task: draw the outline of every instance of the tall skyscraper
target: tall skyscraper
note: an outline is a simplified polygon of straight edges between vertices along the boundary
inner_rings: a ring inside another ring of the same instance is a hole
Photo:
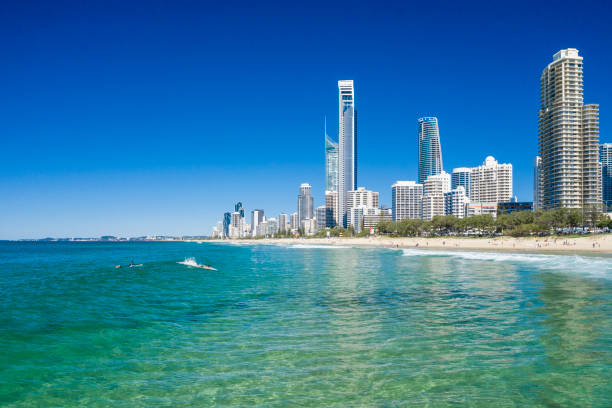
[[[225,237],[229,237],[229,227],[231,224],[231,213],[229,212],[225,212],[223,218],[222,222],[223,224],[223,236]]]
[[[326,218],[326,226],[331,228],[335,227],[339,224],[338,219],[338,191],[326,191],[325,194]]]
[[[303,220],[308,219],[314,219],[314,214],[313,197],[311,193],[311,188],[310,184],[306,183],[302,183],[300,186],[300,190],[298,196],[298,213],[300,225]]]
[[[404,219],[418,219],[422,218],[422,209],[423,185],[412,181],[398,181],[392,185],[392,216],[394,221],[400,221]]]
[[[300,223],[297,211],[296,213],[292,213],[290,216],[290,228],[293,230],[297,230],[299,227],[300,229]]]
[[[470,196],[471,202],[506,202],[511,201],[513,194],[513,185],[512,164],[500,164],[492,156],[488,156],[482,166],[472,168],[471,175]]]
[[[241,202],[237,202],[235,205],[235,211],[240,213],[240,217],[244,218],[244,210],[243,206]]]
[[[252,235],[255,236],[259,235],[258,232],[258,227],[260,223],[264,221],[264,211],[260,209],[256,209],[251,212],[251,225]]]
[[[288,231],[290,227],[289,222],[289,215],[285,213],[281,213],[279,216],[278,220],[279,224],[279,230],[280,232],[284,232]]]
[[[534,169],[533,190],[534,194],[533,195],[533,209],[537,210],[542,208],[542,193],[541,186],[542,182],[541,173],[541,156],[536,156],[534,160]]]
[[[612,206],[612,143],[605,143],[600,145],[599,159],[600,159],[602,171],[602,199],[606,209]]]
[[[439,174],[443,169],[442,157],[439,133],[438,125],[438,121],[436,117],[424,117],[418,119],[418,136],[419,158],[418,181],[422,185],[429,176]]]
[[[338,175],[338,211],[339,223],[346,228],[347,224],[347,209],[348,191],[355,190],[357,186],[356,142],[356,115],[354,103],[354,89],[352,80],[338,80],[339,98],[339,152]]]
[[[543,209],[560,208],[578,208],[602,204],[598,141],[599,137],[598,122],[598,105],[583,105],[583,59],[575,48],[562,49],[553,56],[553,60],[543,71],[541,78],[541,106],[539,112],[539,151],[541,158],[541,189],[542,205]]]
[[[339,148],[338,143],[333,142],[327,133],[326,128],[326,122],[325,124],[325,155],[326,177],[326,191],[338,191],[339,171]]]
[[[470,197],[470,193],[471,173],[472,169],[465,167],[459,167],[461,168],[456,168],[452,170],[451,181],[451,189],[454,190],[458,188],[456,187],[462,186],[464,189],[466,197]]]

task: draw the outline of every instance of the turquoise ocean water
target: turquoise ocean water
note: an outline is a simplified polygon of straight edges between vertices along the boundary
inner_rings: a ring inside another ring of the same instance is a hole
[[[242,245],[155,242],[151,243],[0,243],[0,407],[62,407],[331,406],[612,407],[612,257],[598,256],[317,247],[313,246]],[[206,271],[177,263],[189,257],[216,267],[219,271]],[[139,268],[113,268],[131,261],[145,264]]]

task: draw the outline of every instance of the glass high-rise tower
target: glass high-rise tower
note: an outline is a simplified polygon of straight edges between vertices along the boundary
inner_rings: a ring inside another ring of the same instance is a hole
[[[543,209],[562,208],[581,208],[601,205],[602,200],[601,171],[599,161],[599,148],[598,144],[599,134],[599,105],[583,105],[583,59],[575,48],[561,50],[554,55],[553,60],[543,71],[541,77],[541,106],[539,112],[539,151],[541,159],[541,202]]]
[[[338,191],[338,182],[339,150],[338,143],[336,143],[328,136],[325,124],[325,155],[326,177],[326,191]]]
[[[612,143],[605,143],[600,145],[599,159],[601,163],[602,169],[602,197],[604,205],[609,209],[612,204]]]
[[[338,173],[338,214],[339,222],[343,227],[347,227],[348,195],[348,191],[355,190],[357,186],[356,142],[356,113],[354,103],[354,88],[352,80],[338,80],[339,98],[339,150]]]
[[[440,174],[443,169],[441,147],[439,134],[438,121],[436,117],[424,117],[418,119],[418,133],[419,155],[418,183],[423,184],[429,176]]]
[[[314,218],[314,214],[313,197],[311,193],[311,185],[307,183],[301,183],[299,192],[297,204],[298,208],[298,218],[300,225],[303,220]]]

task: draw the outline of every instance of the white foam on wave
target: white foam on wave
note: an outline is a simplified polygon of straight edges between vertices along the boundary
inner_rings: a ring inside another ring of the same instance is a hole
[[[438,250],[403,249],[403,255],[411,257],[449,257],[469,260],[498,262],[527,263],[544,270],[571,272],[576,272],[609,279],[612,279],[612,257],[571,255],[563,255],[543,254],[477,251],[449,250],[450,251]]]
[[[196,267],[200,267],[202,265],[199,265],[194,257],[188,257],[190,258],[185,258],[185,260],[181,262],[177,262],[177,263],[182,264],[188,266]]]

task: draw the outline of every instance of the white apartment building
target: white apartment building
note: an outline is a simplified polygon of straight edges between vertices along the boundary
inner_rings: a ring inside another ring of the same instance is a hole
[[[470,191],[470,200],[473,202],[510,202],[513,196],[513,185],[512,164],[499,164],[493,156],[488,156],[482,166],[472,168],[471,174]]]
[[[466,204],[466,216],[469,217],[477,215],[482,215],[489,214],[495,219],[497,216],[497,202],[471,202]]]
[[[378,208],[379,202],[379,193],[377,192],[366,190],[365,187],[358,187],[357,190],[348,191],[348,200],[347,204],[349,209],[355,207],[364,206],[370,208]]]
[[[297,212],[293,213],[292,213],[290,217],[290,226],[291,230],[297,230],[300,226],[300,224],[298,214]]]
[[[602,205],[601,167],[598,162],[599,124],[599,105],[595,104],[585,105],[583,101],[583,57],[579,56],[579,50],[569,47],[554,54],[553,60],[543,71],[541,77],[541,104],[539,112],[539,155],[541,159],[541,207],[545,209],[558,208],[576,208]]]
[[[281,213],[278,218],[279,222],[279,231],[284,233],[285,232],[289,230],[289,215],[285,213]]]
[[[460,186],[463,186],[467,197],[470,197],[470,193],[471,175],[472,169],[467,167],[461,167],[452,169],[451,182],[451,189],[453,190]]]
[[[466,211],[466,206],[470,201],[466,194],[465,189],[461,184],[454,189],[444,195],[445,201],[445,215],[453,215],[458,218],[464,218]]]
[[[404,219],[418,219],[422,218],[422,208],[423,186],[422,184],[418,184],[414,181],[398,181],[392,185],[392,212],[394,221],[400,221]]]
[[[423,219],[430,220],[437,216],[441,216],[445,215],[445,203],[444,194],[450,191],[451,183],[451,178],[449,174],[443,171],[441,173],[429,176],[424,183],[424,192],[422,202],[422,215]]]

